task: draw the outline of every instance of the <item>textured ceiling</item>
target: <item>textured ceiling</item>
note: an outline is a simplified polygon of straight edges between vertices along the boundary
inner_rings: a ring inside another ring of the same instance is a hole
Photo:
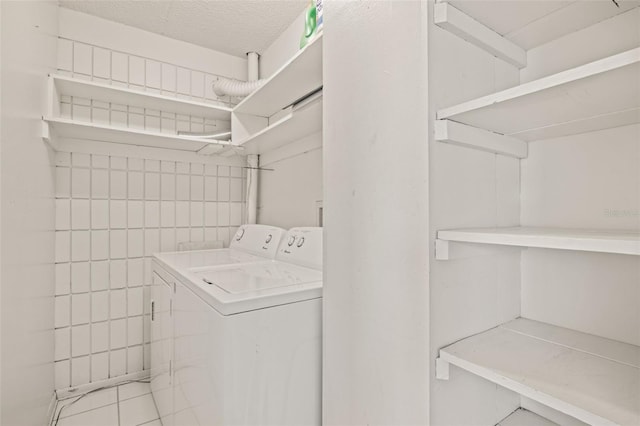
[[[249,51],[263,52],[293,21],[310,2],[306,0],[60,0],[61,6],[141,29],[237,56],[242,57]],[[303,25],[301,21],[300,25],[302,33]]]

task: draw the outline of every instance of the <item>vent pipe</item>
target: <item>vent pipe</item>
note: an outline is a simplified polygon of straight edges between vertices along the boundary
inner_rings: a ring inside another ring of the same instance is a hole
[[[242,81],[233,79],[229,79],[221,77],[213,83],[213,89],[216,95],[221,96],[242,97],[246,97],[261,86],[265,81],[259,79],[259,54],[255,52],[247,52],[248,66],[248,81]]]

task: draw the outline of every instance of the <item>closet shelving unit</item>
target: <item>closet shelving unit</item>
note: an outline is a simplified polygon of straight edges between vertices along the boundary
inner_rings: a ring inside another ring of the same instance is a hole
[[[231,142],[228,142],[132,128],[102,124],[64,118],[60,117],[60,104],[61,96],[75,96],[98,101],[185,115],[189,115],[225,121],[231,121],[231,108],[200,102],[169,97],[163,95],[58,75],[49,75],[49,108],[44,120],[43,138],[48,141],[56,148],[56,138],[81,139],[141,146],[173,149],[208,154],[212,154],[221,150]]]
[[[321,34],[300,51],[277,71],[258,89],[237,105],[233,110],[232,126],[234,146],[242,148],[245,154],[261,154],[293,142],[322,129],[322,50],[323,40]]]
[[[302,49],[279,69],[258,89],[248,96],[234,108],[234,112],[264,117],[269,117],[316,90],[322,86],[322,53],[323,39],[321,34]]]
[[[640,415],[636,393],[640,387],[640,347],[610,340],[535,321],[519,318],[498,327],[465,339],[441,349],[438,375],[442,378],[448,378],[448,365],[452,364],[529,398],[589,424],[606,425],[635,425]]]
[[[244,140],[239,146],[243,147],[246,154],[262,154],[280,147],[314,133],[322,130],[322,96],[319,94],[292,108],[286,115],[267,127]]]
[[[448,380],[451,364],[588,424],[609,425],[640,424],[640,347],[539,322],[518,318],[495,328],[464,339],[440,349],[436,365],[436,378]],[[527,141],[547,139],[640,123],[640,48],[635,48],[596,61],[437,111],[435,129],[435,140],[520,158],[527,158]],[[455,259],[453,247],[496,245],[596,252],[640,256],[640,236],[638,232],[512,227],[500,228],[439,230],[436,239],[436,258],[440,260]],[[526,65],[526,60],[512,43],[447,3],[436,3],[436,24],[520,68]],[[462,258],[479,252],[461,250]],[[535,414],[514,412],[514,416]],[[509,417],[499,424],[509,425]],[[531,424],[547,424],[547,419]]]
[[[451,243],[471,243],[540,248],[596,252],[635,255],[640,255],[640,233],[596,230],[563,229],[555,228],[516,227],[508,228],[485,228],[444,230],[438,231],[437,242],[440,250],[444,251],[443,255],[438,256],[439,260],[447,260],[445,256],[448,250],[446,246]]]
[[[439,110],[436,117],[440,120],[449,120],[526,141],[545,139],[621,126],[640,122],[640,47],[631,50],[473,100]]]

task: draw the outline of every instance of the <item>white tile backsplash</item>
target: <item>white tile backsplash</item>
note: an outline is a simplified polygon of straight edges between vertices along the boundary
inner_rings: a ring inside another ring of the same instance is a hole
[[[160,197],[160,173],[145,173],[145,180],[144,184],[145,186],[145,199],[150,200],[158,200]]]
[[[91,381],[93,382],[105,380],[109,377],[109,356],[108,352],[104,352],[100,353],[96,353],[92,354],[91,359]]]
[[[85,293],[89,292],[90,288],[90,266],[89,262],[79,262],[71,264],[71,289],[72,293]]]
[[[126,289],[110,290],[110,317],[112,320],[126,317],[127,304],[126,299]]]
[[[143,257],[143,229],[134,229],[128,231],[128,257],[132,258]]]
[[[56,197],[59,198],[70,197],[71,179],[71,169],[67,167],[56,167]]]
[[[129,229],[142,228],[144,224],[144,206],[143,201],[136,201],[128,200],[128,220],[127,224]]]
[[[145,60],[142,58],[134,56],[129,56],[129,83],[133,85],[145,86]]]
[[[90,356],[85,356],[83,357],[76,357],[72,358],[71,363],[71,386],[77,386],[82,384],[89,383],[90,377]]]
[[[127,249],[126,230],[116,230],[110,230],[110,255],[111,259],[123,259],[127,257]]]
[[[67,263],[61,263],[55,265],[55,296],[69,294],[71,291],[70,285],[71,281],[71,274],[70,270],[71,264]]]
[[[91,200],[91,229],[108,229],[109,225],[109,202],[106,200]]]
[[[101,261],[97,262],[91,262],[91,290],[96,291],[107,290],[109,287],[109,274],[110,262],[106,261]]]
[[[74,357],[86,355],[90,353],[91,340],[90,339],[90,325],[85,324],[77,326],[71,328],[71,356]]]
[[[65,295],[63,296],[56,296],[54,301],[55,305],[55,312],[54,327],[57,328],[66,327],[70,325],[71,307],[71,295]]]
[[[54,334],[55,338],[55,361],[67,359],[70,357],[71,339],[71,329],[68,327],[56,329]]]
[[[90,231],[71,231],[71,260],[75,262],[76,261],[85,261],[89,260],[90,248]]]
[[[92,260],[97,261],[104,260],[109,258],[109,230],[94,230],[91,235],[91,252]]]
[[[229,236],[241,222],[244,207],[243,196],[244,181],[242,177],[219,177],[218,172],[243,176],[242,168],[207,164],[95,155],[58,153],[56,161],[57,190],[56,207],[56,296],[55,301],[56,387],[62,388],[106,379],[148,368],[149,350],[149,285],[151,281],[151,254],[160,251],[175,251],[179,242],[214,240],[220,239],[228,242]]]
[[[211,164],[180,162],[93,154],[58,152],[56,156],[55,311],[56,343],[55,384],[57,389],[98,381],[149,368],[149,310],[147,304],[151,279],[151,253],[161,250],[172,252],[180,241],[225,238],[234,230],[217,221],[219,203],[229,204],[229,198],[218,199],[218,175],[229,175],[230,167]],[[76,41],[60,38],[58,42],[58,67],[62,74],[82,79],[229,106],[233,105],[229,98],[216,96],[209,87],[218,76]],[[107,103],[95,100],[64,96],[59,107],[64,117],[106,124],[137,127],[173,133],[178,129],[197,131],[205,128],[204,119]],[[220,123],[210,119],[207,128],[220,128]],[[241,168],[235,167],[239,177],[243,175]],[[245,204],[238,198],[238,207]]]
[[[111,56],[110,51],[106,49],[95,47],[93,51],[93,70],[94,76],[102,78],[110,78]]]
[[[127,174],[125,171],[115,170],[111,169],[110,182],[111,199],[127,199]]]
[[[160,226],[160,203],[157,201],[146,201],[144,206],[145,210],[145,227],[152,228],[156,228]]]
[[[79,43],[74,43],[73,58],[73,68],[75,72],[90,75],[92,74],[92,47],[88,45]]]
[[[126,349],[122,349],[118,350],[110,350],[110,377],[115,377],[120,376],[126,374],[127,368]]]
[[[124,288],[126,285],[126,260],[112,260],[110,263],[110,288],[113,289]]]
[[[91,295],[91,321],[95,323],[95,322],[106,321],[109,319],[109,291],[100,291],[98,292],[93,292]]]
[[[124,82],[128,82],[128,56],[125,54],[117,52],[112,52],[111,57],[111,78],[116,81]]]
[[[90,172],[88,169],[78,168],[73,167],[71,177],[71,192],[73,198],[89,198],[90,194]]]
[[[127,200],[111,200],[110,205],[110,229],[127,229]]]
[[[55,230],[66,230],[70,229],[71,223],[71,208],[69,199],[56,199],[56,220],[55,224],[56,226]]]
[[[56,389],[62,389],[70,387],[70,359],[66,359],[61,361],[56,361],[54,364],[55,385]]]
[[[126,317],[122,319],[112,320],[110,323],[110,347],[116,349],[126,347],[127,331],[126,327],[127,323]]]

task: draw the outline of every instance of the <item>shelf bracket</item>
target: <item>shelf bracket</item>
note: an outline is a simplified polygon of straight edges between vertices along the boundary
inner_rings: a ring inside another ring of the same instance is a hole
[[[435,140],[441,142],[508,156],[520,159],[528,157],[528,143],[513,137],[500,134],[475,127],[449,120],[443,120],[436,120],[434,124]]]
[[[446,261],[497,255],[520,250],[527,249],[524,247],[500,246],[475,243],[457,242],[436,238],[435,243],[435,256],[436,260]]]
[[[227,145],[217,152],[216,151],[216,155],[218,155],[222,157],[231,157],[235,155],[241,155],[239,156],[245,155],[245,148],[241,146],[231,145]]]
[[[59,151],[59,147],[57,139],[53,133],[52,135],[51,129],[48,122],[43,118],[41,122],[41,130],[42,134],[41,134],[43,141],[49,144],[55,151]]]
[[[450,363],[440,357],[439,356],[436,360],[436,378],[440,380],[449,380],[450,374]]]
[[[42,137],[45,142],[50,143],[51,143],[51,137],[50,128],[47,122],[43,119],[41,122],[42,128]]]
[[[435,244],[435,256],[436,260],[450,260],[449,248],[450,250],[450,245],[449,241],[438,239],[436,239]]]
[[[522,48],[476,20],[445,2],[441,2],[434,5],[434,21],[436,25],[454,34],[483,49],[493,55],[519,68],[524,68],[527,64],[527,56],[526,51]]]

